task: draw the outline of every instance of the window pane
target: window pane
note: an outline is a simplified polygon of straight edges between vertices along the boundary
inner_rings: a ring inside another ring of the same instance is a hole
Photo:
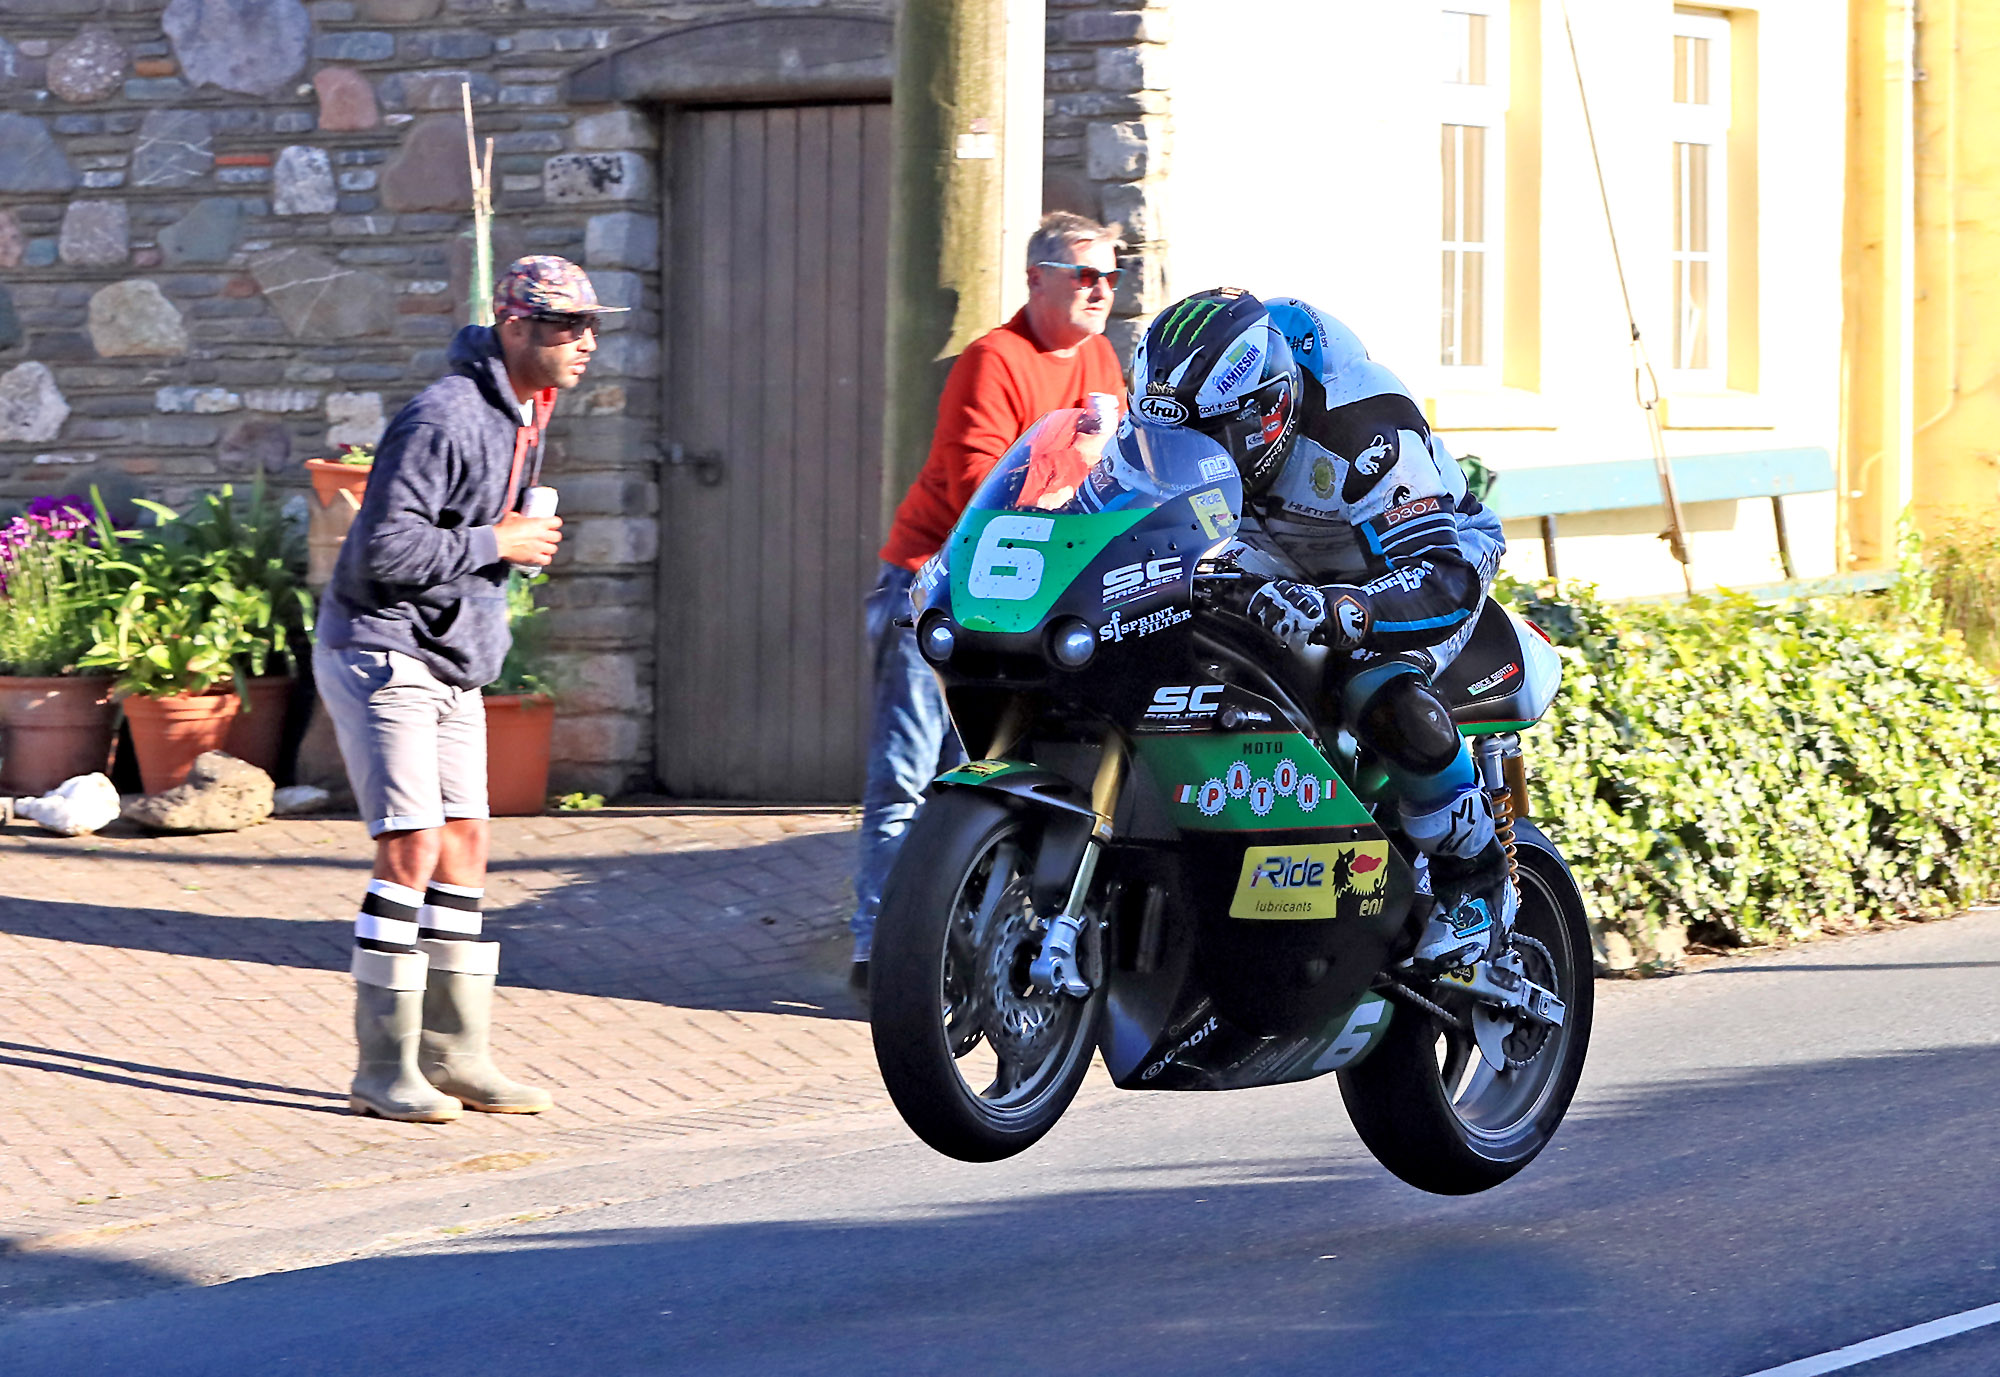
[[[1685,367],[1686,344],[1684,326],[1686,319],[1684,262],[1677,258],[1671,264],[1673,286],[1672,290],[1673,316],[1672,366],[1676,368]]]
[[[1703,105],[1710,104],[1710,39],[1678,35],[1674,39],[1674,75],[1673,98],[1675,103]]]
[[[1456,307],[1457,263],[1458,254],[1450,249],[1445,249],[1442,254],[1441,320],[1442,329],[1441,350],[1441,363],[1448,366],[1457,364],[1456,339],[1457,312]]]
[[[1686,144],[1676,143],[1673,148],[1672,169],[1672,191],[1673,213],[1671,250],[1677,254],[1685,250],[1685,206]]]
[[[1682,144],[1686,157],[1686,249],[1694,253],[1706,253],[1709,249],[1708,218],[1708,146],[1704,144]]]
[[[1485,253],[1468,251],[1463,254],[1463,277],[1460,314],[1459,363],[1466,366],[1483,365],[1484,303],[1483,265]]]
[[[1483,243],[1485,239],[1483,220],[1485,195],[1485,158],[1487,129],[1479,126],[1462,126],[1463,166],[1461,209],[1463,228],[1460,238],[1466,243]]]
[[[1445,79],[1446,84],[1487,85],[1487,15],[1445,11]]]
[[[1708,315],[1707,311],[1708,263],[1691,260],[1686,266],[1685,329],[1688,350],[1681,366],[1691,369],[1708,368]]]
[[[1441,239],[1448,242],[1457,240],[1458,168],[1458,142],[1459,126],[1443,125],[1442,130],[1441,165],[1442,171],[1442,204],[1443,210]]]

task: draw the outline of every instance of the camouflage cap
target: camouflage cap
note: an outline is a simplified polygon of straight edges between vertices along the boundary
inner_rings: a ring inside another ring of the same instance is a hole
[[[587,276],[581,268],[560,256],[544,255],[518,258],[496,282],[493,297],[493,311],[496,322],[513,317],[609,313],[631,309],[601,305]]]

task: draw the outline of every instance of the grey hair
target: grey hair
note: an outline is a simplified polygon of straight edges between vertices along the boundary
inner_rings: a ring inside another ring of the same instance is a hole
[[[1125,247],[1122,237],[1122,224],[1104,225],[1079,214],[1066,211],[1055,211],[1045,214],[1027,245],[1027,265],[1031,267],[1046,261],[1061,261],[1060,253],[1073,244],[1092,244],[1110,240],[1114,251]]]

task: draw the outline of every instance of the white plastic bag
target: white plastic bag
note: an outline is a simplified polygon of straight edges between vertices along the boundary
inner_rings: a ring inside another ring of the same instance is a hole
[[[117,818],[121,810],[120,798],[111,781],[100,772],[70,778],[49,793],[37,798],[15,800],[14,813],[61,835],[72,836],[94,832]]]

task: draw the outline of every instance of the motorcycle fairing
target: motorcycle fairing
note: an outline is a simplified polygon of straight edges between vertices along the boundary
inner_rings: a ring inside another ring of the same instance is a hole
[[[1363,997],[1398,939],[1415,894],[1414,872],[1373,823],[1278,832],[1183,832],[1173,846],[1115,846],[1110,860],[1131,894],[1153,884],[1165,890],[1163,960],[1155,970],[1119,969],[1110,985],[1103,1051],[1114,1080],[1130,1089],[1147,1067],[1172,1052],[1197,1008],[1218,1018],[1202,1057],[1176,1057],[1176,1073],[1157,1072],[1143,1084],[1159,1089],[1219,1089],[1297,1079],[1335,1068],[1314,1061],[1343,1031],[1333,1025]],[[1292,882],[1284,892],[1310,894],[1321,903],[1297,917],[1236,917],[1242,897],[1272,892],[1254,881],[1256,873],[1273,874],[1281,864]]]
[[[1146,510],[1075,514],[1004,511],[968,511],[948,541],[950,589],[954,614],[961,625],[972,630],[1015,634],[1035,631],[1074,588],[1090,586],[1077,578],[1114,540],[1155,513]]]
[[[1454,662],[1436,676],[1437,689],[1450,706],[1455,723],[1465,735],[1522,730],[1538,722],[1555,697],[1561,682],[1561,658],[1549,642],[1514,611],[1489,598],[1483,607],[1470,640]]]
[[[1309,738],[1296,730],[1237,734],[1142,735],[1134,738],[1134,759],[1144,765],[1162,795],[1168,815],[1177,828],[1192,831],[1272,832],[1370,824],[1372,817]]]

